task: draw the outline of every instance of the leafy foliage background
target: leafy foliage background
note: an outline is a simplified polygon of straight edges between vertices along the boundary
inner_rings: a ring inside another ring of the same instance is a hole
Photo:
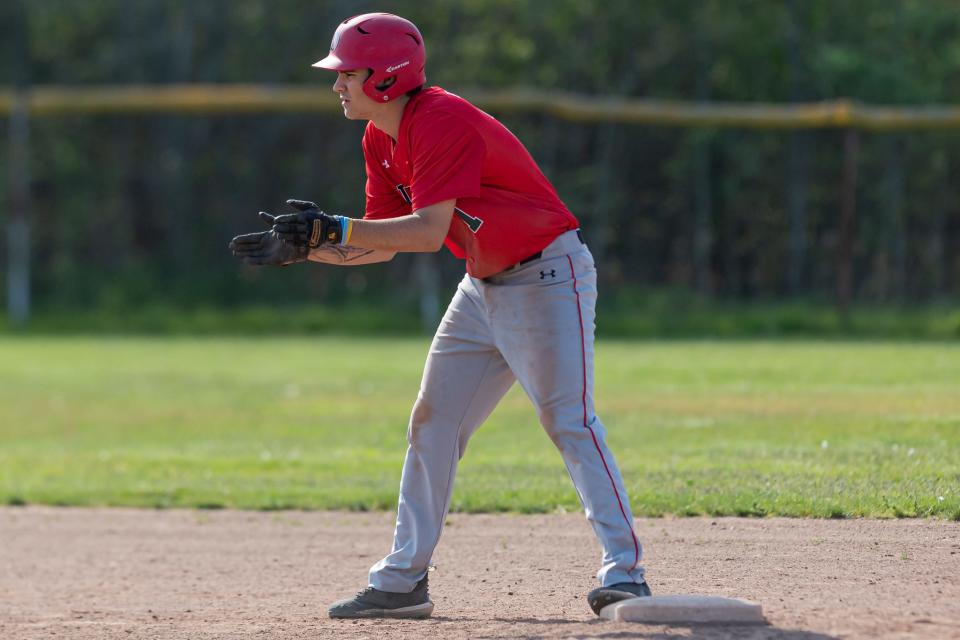
[[[335,24],[350,15],[378,9],[399,13],[417,22],[427,41],[429,82],[456,91],[514,87],[558,89],[580,93],[693,100],[795,102],[847,97],[872,103],[914,105],[960,103],[960,12],[952,0],[701,0],[531,0],[428,0],[391,2],[292,0],[11,0],[0,4],[0,84],[268,83],[332,84],[332,77],[309,66],[326,53]],[[329,211],[362,215],[361,124],[319,115],[193,116],[117,116],[39,118],[32,123],[33,243],[36,304],[44,310],[131,309],[153,304],[235,306],[299,301],[336,305],[358,300],[399,307],[416,306],[418,268],[438,271],[444,287],[461,277],[463,266],[449,256],[403,256],[392,264],[348,271],[316,266],[274,270],[241,269],[225,248],[231,235],[257,228],[256,210],[277,210],[288,196],[314,199]],[[834,293],[844,132],[833,130],[795,132],[666,128],[565,122],[539,114],[496,113],[525,142],[581,222],[598,261],[605,295],[627,301],[649,290],[684,292],[719,301],[830,300]],[[960,291],[960,205],[955,188],[960,140],[954,131],[864,133],[859,160],[854,289],[858,301],[907,304],[953,300]],[[3,175],[10,169],[5,148],[0,153]]]

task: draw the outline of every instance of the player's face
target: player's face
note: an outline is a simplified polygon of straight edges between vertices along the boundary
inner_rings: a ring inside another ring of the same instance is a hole
[[[370,73],[366,68],[361,70],[345,71],[338,72],[336,81],[332,88],[340,97],[345,117],[349,119],[372,119],[375,107],[380,106],[363,91],[362,86]]]

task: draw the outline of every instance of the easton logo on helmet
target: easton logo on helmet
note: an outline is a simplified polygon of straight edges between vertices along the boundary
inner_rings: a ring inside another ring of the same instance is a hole
[[[391,73],[406,66],[410,64],[409,60],[401,63],[397,65],[387,67],[386,70],[387,73]]]

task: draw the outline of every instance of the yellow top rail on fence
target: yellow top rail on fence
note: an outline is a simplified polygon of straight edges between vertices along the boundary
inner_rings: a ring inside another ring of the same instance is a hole
[[[568,121],[625,123],[668,126],[724,127],[766,129],[856,128],[870,130],[945,129],[960,127],[960,106],[885,106],[867,105],[844,99],[824,102],[789,104],[755,103],[693,102],[634,98],[589,96],[557,91],[508,89],[495,91],[481,90],[462,90],[463,95],[482,108],[493,111],[546,113]],[[0,90],[0,116],[7,116],[16,108],[24,109],[31,117],[71,115],[154,113],[192,114],[240,114],[294,112],[339,112],[340,106],[328,87],[293,85],[191,84],[181,85],[67,86],[36,86],[24,91]]]

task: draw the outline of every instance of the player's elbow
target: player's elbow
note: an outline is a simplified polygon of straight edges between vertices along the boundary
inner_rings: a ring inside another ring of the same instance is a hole
[[[432,253],[440,251],[444,245],[445,234],[443,234],[438,236],[436,235],[431,236],[428,240],[423,251],[426,252]]]
[[[422,239],[406,250],[409,251],[419,253],[431,253],[438,252],[443,246],[443,241],[442,237],[439,241],[431,237]]]
[[[420,216],[420,222],[421,226],[417,244],[417,251],[422,252],[437,252],[443,247],[445,238],[449,227],[449,222],[445,225],[441,224],[434,218]]]
[[[419,229],[418,237],[420,241],[418,251],[425,252],[438,252],[442,247],[450,227],[456,200],[448,200],[425,207],[414,212],[413,216],[417,218]]]
[[[428,253],[438,252],[443,246],[444,236],[437,237],[434,233],[422,233],[415,237],[411,237],[402,250],[407,252]]]

